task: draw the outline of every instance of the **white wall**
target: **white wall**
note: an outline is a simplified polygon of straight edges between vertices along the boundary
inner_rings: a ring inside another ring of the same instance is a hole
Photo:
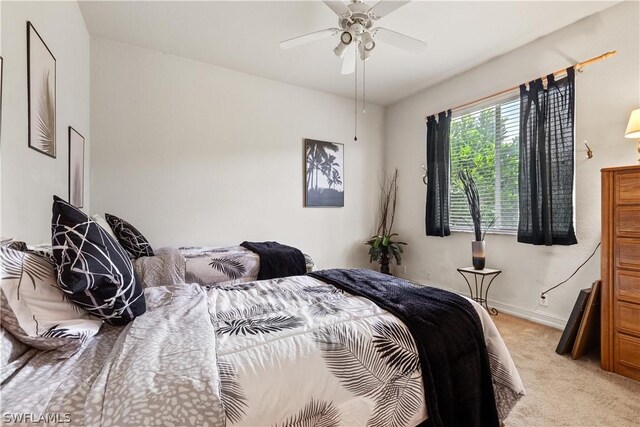
[[[88,210],[90,200],[88,188],[90,141],[90,39],[81,14],[76,2],[5,2],[0,2],[1,14],[1,39],[4,64],[2,126],[1,139],[1,210],[0,233],[3,237],[11,237],[33,243],[50,242],[52,194],[68,199],[68,126],[72,126],[85,137],[85,210]],[[30,20],[56,58],[57,96],[56,136],[57,158],[53,159],[28,147],[27,70],[26,21]]]
[[[359,142],[353,142],[353,102],[347,99],[285,84],[174,56],[92,37],[91,53],[92,85],[92,212],[118,214],[139,228],[155,247],[183,245],[234,245],[246,240],[275,240],[298,247],[312,255],[320,267],[367,265],[365,241],[372,231],[377,195],[377,174],[382,168],[384,108],[370,105],[365,116],[360,118]],[[304,137],[345,144],[345,208],[303,208],[303,141]]]
[[[490,297],[497,307],[546,323],[561,326],[566,322],[579,290],[588,286],[599,277],[599,253],[569,282],[548,295],[548,307],[538,306],[540,292],[564,279],[593,251],[600,239],[600,169],[604,167],[636,164],[635,142],[624,138],[623,133],[631,110],[640,106],[640,63],[639,2],[621,4],[578,22],[389,107],[386,116],[386,168],[391,169],[397,166],[405,179],[401,186],[397,233],[409,243],[405,257],[407,271],[402,275],[420,281],[429,281],[460,292],[468,293],[466,285],[456,271],[457,267],[471,265],[470,233],[454,233],[448,238],[426,237],[424,225],[426,187],[421,182],[421,166],[426,161],[424,116],[482,97],[611,50],[618,50],[617,56],[590,66],[576,78],[576,221],[578,245],[542,247],[516,243],[515,236],[487,235],[487,266],[502,269],[504,273],[493,284]],[[594,159],[585,160],[585,139],[594,151]]]

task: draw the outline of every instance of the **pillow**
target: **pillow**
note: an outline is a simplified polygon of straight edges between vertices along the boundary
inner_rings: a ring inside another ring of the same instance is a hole
[[[104,229],[114,240],[118,241],[118,239],[114,233],[111,227],[107,222],[101,215],[97,214],[91,216],[91,219]]]
[[[56,276],[53,263],[47,258],[31,253],[19,251],[6,246],[0,248],[0,286],[2,293],[0,302],[2,326],[21,342],[42,350],[62,349],[74,353],[86,339],[96,334],[100,328],[102,322],[71,302],[56,284]]]
[[[48,258],[53,264],[54,260],[53,257],[53,253],[51,243],[42,244],[34,245],[28,245],[24,252],[26,252],[42,256]]]
[[[15,250],[20,251],[26,251],[28,248],[26,243],[24,242],[11,239],[12,240],[5,240],[2,244],[2,246]]]
[[[115,234],[119,242],[131,256],[133,259],[146,256],[154,256],[154,253],[148,241],[137,229],[127,222],[111,214],[105,213],[105,218]]]
[[[6,247],[18,251],[31,253],[49,258],[50,261],[53,261],[52,251],[50,243],[46,243],[35,245],[28,245],[24,242],[11,239],[8,239],[1,242],[0,246]]]
[[[81,211],[54,195],[52,226],[52,238],[53,254],[57,271],[58,282],[63,291],[69,294],[73,301],[91,313],[114,325],[124,325],[145,312],[146,306],[140,281],[134,271],[131,261],[122,247],[101,227]]]

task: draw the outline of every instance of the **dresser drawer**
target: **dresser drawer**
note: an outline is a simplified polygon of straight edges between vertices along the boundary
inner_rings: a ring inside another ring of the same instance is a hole
[[[638,172],[618,172],[615,177],[615,189],[616,203],[621,204],[637,204],[640,198],[640,183]]]
[[[617,235],[625,237],[640,237],[640,204],[635,206],[618,206],[616,209],[616,217],[618,225],[617,230]]]
[[[629,336],[622,334],[616,334],[614,346],[615,346],[616,361],[614,369],[617,372],[621,374],[640,381],[640,339],[635,337]]]
[[[617,238],[615,241],[615,252],[616,266],[622,268],[631,268],[640,270],[640,240],[627,238]]]
[[[631,334],[638,335],[640,336],[640,305],[623,302],[619,302],[616,306],[616,326],[618,331]]]
[[[616,299],[620,301],[625,301],[640,304],[640,272],[625,270],[618,270],[616,274],[615,283]]]

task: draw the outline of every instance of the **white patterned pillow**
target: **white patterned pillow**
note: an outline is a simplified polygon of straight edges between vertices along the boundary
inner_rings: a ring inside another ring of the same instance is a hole
[[[49,261],[53,262],[53,254],[52,247],[50,243],[43,243],[36,245],[28,245],[26,250],[23,250],[23,252],[27,252],[45,257],[49,259]]]
[[[86,339],[93,336],[99,331],[102,321],[92,316],[69,300],[63,291],[58,287],[53,263],[45,257],[36,254],[14,250],[8,247],[0,247],[0,259],[1,317],[3,327],[19,340],[31,346],[42,350],[63,349],[72,353],[79,348]]]

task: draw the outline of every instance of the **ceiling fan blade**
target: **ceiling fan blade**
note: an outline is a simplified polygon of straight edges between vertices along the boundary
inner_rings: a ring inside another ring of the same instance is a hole
[[[423,52],[427,45],[424,41],[381,27],[379,27],[374,30],[373,35],[375,39],[415,54],[419,54]]]
[[[373,16],[373,19],[379,19],[391,13],[410,2],[412,0],[400,0],[396,1],[386,0],[381,0],[373,6],[370,10]]]
[[[352,14],[351,13],[350,11],[347,7],[342,1],[333,1],[323,0],[323,4],[324,2],[328,7],[332,9],[335,14],[339,16],[348,15]]]
[[[287,49],[292,48],[315,41],[330,37],[338,33],[340,29],[334,28],[330,28],[328,29],[322,30],[314,32],[304,35],[296,37],[280,42],[279,46],[283,49]]]
[[[344,53],[342,65],[341,74],[346,75],[351,74],[355,72],[356,64],[356,52],[355,43],[351,43]]]

